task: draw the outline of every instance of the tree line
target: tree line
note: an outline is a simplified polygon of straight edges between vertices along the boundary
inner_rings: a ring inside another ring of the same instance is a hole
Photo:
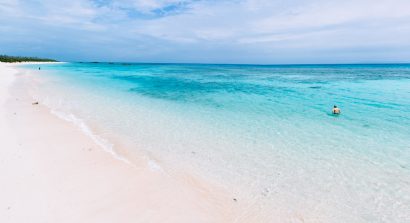
[[[0,62],[12,63],[19,62],[57,62],[56,60],[44,58],[32,57],[15,56],[1,55],[0,56]]]

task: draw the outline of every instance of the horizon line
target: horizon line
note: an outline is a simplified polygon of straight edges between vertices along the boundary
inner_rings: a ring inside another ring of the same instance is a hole
[[[174,64],[197,65],[238,65],[261,66],[298,66],[311,65],[309,66],[316,65],[410,65],[410,62],[368,62],[346,63],[276,63],[278,64],[272,63],[273,64],[265,63],[218,63],[186,62],[133,62],[125,61],[121,62],[103,61],[61,61],[59,62],[80,63],[97,63],[120,64],[151,64],[155,65],[155,64],[159,65],[166,64]]]

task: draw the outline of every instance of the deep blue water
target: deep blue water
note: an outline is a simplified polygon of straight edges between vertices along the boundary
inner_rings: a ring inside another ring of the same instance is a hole
[[[173,170],[188,169],[199,176],[211,179],[224,185],[247,199],[253,199],[276,212],[296,211],[307,217],[313,215],[326,222],[410,222],[410,64],[352,65],[209,65],[185,64],[69,63],[44,65],[34,74],[43,80],[38,88],[37,97],[52,108],[74,114],[87,122],[103,125],[100,135],[120,134],[133,142],[134,149],[143,151]],[[342,114],[337,116],[330,114],[334,104],[341,108]],[[29,65],[28,68],[36,69],[39,65]]]

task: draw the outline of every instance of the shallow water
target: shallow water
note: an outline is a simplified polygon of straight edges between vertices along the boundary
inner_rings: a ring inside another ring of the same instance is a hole
[[[167,166],[168,171],[189,170],[194,174],[220,183],[237,195],[239,201],[243,198],[252,203],[240,219],[256,214],[262,221],[307,222],[410,222],[410,106],[410,65],[292,65],[270,66],[238,65],[151,64],[66,63],[41,65],[42,70],[35,73],[42,81],[38,86],[37,97],[52,108],[70,114],[74,114],[87,122],[98,123],[105,128],[99,133],[102,138],[115,132],[130,140],[137,150],[141,150]],[[341,108],[342,115],[333,116],[330,111],[335,104]],[[34,71],[39,65],[26,65]]]

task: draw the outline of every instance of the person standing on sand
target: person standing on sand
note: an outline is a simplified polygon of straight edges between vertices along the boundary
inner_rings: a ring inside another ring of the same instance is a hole
[[[334,106],[332,110],[332,113],[335,114],[340,114],[341,112],[339,108],[335,105]]]

